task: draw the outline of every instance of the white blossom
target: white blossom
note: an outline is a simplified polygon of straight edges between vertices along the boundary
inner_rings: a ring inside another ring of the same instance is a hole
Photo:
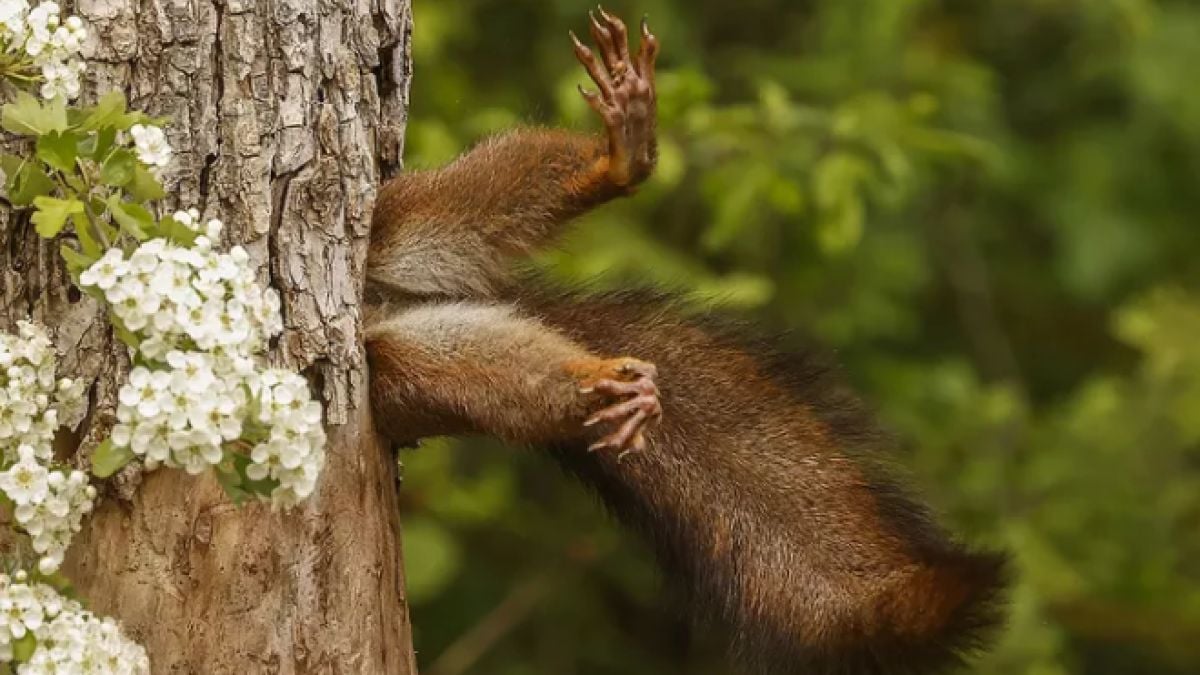
[[[11,44],[18,36],[22,36],[26,29],[26,17],[30,6],[26,0],[0,0],[0,34]]]
[[[325,462],[325,434],[321,423],[322,411],[319,403],[312,400],[307,382],[299,374],[277,369],[266,370],[250,387],[258,403],[258,421],[270,430],[266,438],[253,447],[251,454],[252,463],[246,471],[253,480],[271,479],[280,482],[271,495],[273,504],[284,506],[290,506],[309,496],[315,488],[316,480]]]
[[[21,445],[20,450],[21,459],[7,470],[0,473],[0,489],[19,507],[31,503],[40,503],[45,499],[49,488],[47,483],[48,471],[37,459],[33,447],[28,445]]]
[[[72,535],[80,529],[83,516],[92,510],[95,493],[82,472],[52,469],[54,435],[62,412],[69,412],[83,404],[83,383],[67,379],[55,380],[56,361],[49,340],[43,331],[29,322],[21,322],[17,335],[0,334],[0,468],[0,490],[13,502],[16,525],[30,537],[34,551],[42,555],[38,568],[48,574],[58,568]]]
[[[40,70],[43,80],[40,92],[45,99],[63,98],[74,99],[79,95],[81,88],[80,76],[86,69],[85,63],[79,58],[88,31],[80,17],[72,16],[62,19],[60,6],[53,2],[44,2],[31,9],[25,0],[0,0],[0,36],[7,50],[22,55],[23,64]]]
[[[52,454],[51,443],[64,413],[71,413],[83,403],[83,383],[67,379],[55,380],[57,362],[49,339],[41,329],[28,322],[19,322],[17,335],[0,333],[0,467],[6,467],[20,459],[22,447],[28,449],[38,461],[48,462]]]
[[[146,675],[150,672],[148,656],[143,648],[123,635],[119,625],[112,619],[98,617],[85,609],[76,601],[63,597],[49,585],[30,581],[26,572],[18,572],[14,575],[0,574],[0,662],[14,665],[17,675],[42,675],[72,673],[95,675]],[[35,638],[35,649],[27,662],[13,664],[13,643],[30,634]]]
[[[194,231],[198,229],[199,225],[200,214],[198,209],[192,208],[191,209],[178,211],[173,214],[173,219],[177,222]]]
[[[80,282],[82,286],[93,286],[101,290],[109,290],[116,284],[117,280],[125,276],[129,270],[128,265],[124,259],[124,252],[118,248],[112,248],[107,251],[102,258],[81,273]]]
[[[72,59],[68,61],[57,61],[51,60],[44,63],[41,69],[44,82],[39,91],[45,99],[49,100],[60,96],[69,99],[77,98],[81,90],[81,75],[87,68],[82,61]]]
[[[165,466],[195,473],[220,465],[228,472],[227,460],[236,455],[247,457],[246,478],[263,482],[252,490],[278,506],[290,506],[312,493],[325,459],[321,404],[312,400],[306,380],[292,372],[262,369],[260,355],[282,328],[280,295],[259,285],[247,251],[237,246],[225,254],[213,248],[210,237],[220,235],[221,223],[213,219],[203,226],[204,232],[188,248],[161,238],[146,241],[128,255],[112,250],[80,275],[81,286],[101,293],[110,304],[113,316],[136,337],[139,362],[118,394],[117,423],[110,438],[116,447],[127,448],[150,468]],[[201,229],[199,211],[191,209],[175,212],[172,219],[195,232]]]
[[[247,253],[238,246],[226,254],[213,249],[207,237],[198,237],[196,244],[187,248],[159,238],[144,242],[127,257],[118,249],[112,249],[80,274],[80,286],[101,292],[124,327],[136,333],[142,344],[142,355],[152,360],[160,360],[172,349],[183,351],[210,351],[219,349],[227,355],[248,356],[262,352],[269,340],[282,330],[279,295],[270,289],[263,289],[258,283]],[[197,213],[182,211],[173,217],[188,227],[199,222]],[[145,352],[147,344],[154,353]]]
[[[151,125],[135,124],[130,129],[130,134],[134,141],[135,147],[139,160],[150,167],[163,168],[169,164],[172,153],[172,149],[166,139],[165,134],[161,128]]]

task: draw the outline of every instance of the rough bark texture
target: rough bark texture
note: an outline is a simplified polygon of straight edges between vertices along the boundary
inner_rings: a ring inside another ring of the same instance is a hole
[[[213,480],[165,470],[143,476],[128,470],[106,490],[102,503],[71,551],[66,569],[93,610],[120,618],[130,634],[149,649],[155,673],[415,673],[405,599],[396,519],[394,462],[373,434],[361,346],[359,305],[371,211],[379,178],[398,169],[408,100],[410,15],[408,0],[80,0],[73,9],[91,24],[90,93],[122,87],[135,107],[172,118],[168,134],[177,155],[166,181],[174,206],[193,206],[226,222],[225,243],[242,243],[261,266],[261,276],[284,294],[286,330],[271,360],[307,372],[326,403],[330,434],[329,459],[317,493],[301,508],[280,515],[258,506],[237,509],[229,503]],[[38,241],[24,216],[0,212],[0,329],[28,315],[48,325],[64,351],[66,370],[94,382],[92,411],[82,423],[84,455],[111,423],[116,380],[128,366],[94,303],[70,290],[54,246]]]

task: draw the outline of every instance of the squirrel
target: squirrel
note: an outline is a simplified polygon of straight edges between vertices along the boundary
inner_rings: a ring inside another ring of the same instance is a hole
[[[660,45],[643,18],[638,52],[630,54],[626,24],[600,9],[590,22],[594,51],[572,34],[575,53],[597,88],[579,92],[604,123],[604,137],[540,128],[511,131],[485,141],[443,168],[405,173],[381,186],[373,215],[367,276],[372,295],[365,326],[371,397],[380,434],[400,445],[428,436],[486,433],[514,444],[545,447],[566,469],[594,489],[615,515],[649,540],[671,582],[678,582],[692,614],[729,634],[734,661],[754,673],[900,673],[941,671],[961,663],[1001,623],[1006,564],[1003,554],[970,550],[950,538],[921,505],[879,471],[873,459],[878,437],[852,400],[812,357],[776,354],[765,339],[746,338],[740,328],[717,318],[679,311],[667,297],[641,292],[584,295],[538,291],[512,273],[509,262],[551,242],[569,220],[611,199],[629,194],[652,173],[656,160],[655,62]]]

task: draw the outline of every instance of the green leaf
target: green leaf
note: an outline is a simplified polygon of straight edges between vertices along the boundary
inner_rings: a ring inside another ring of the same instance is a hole
[[[35,225],[39,235],[48,239],[57,235],[63,228],[67,220],[71,215],[84,213],[84,205],[81,201],[74,199],[65,200],[46,196],[40,196],[33,199],[36,210],[31,219]]]
[[[75,233],[80,243],[80,250],[85,256],[98,260],[103,254],[103,249],[93,236],[92,225],[86,214],[74,214],[72,218]]]
[[[199,235],[199,233],[178,222],[172,216],[166,216],[159,222],[159,230],[163,236],[172,242],[186,247],[190,247]]]
[[[67,174],[73,174],[76,170],[77,147],[80,139],[78,135],[70,132],[51,132],[38,137],[36,145],[37,156],[52,167]]]
[[[131,349],[136,350],[140,343],[140,339],[131,331],[114,315],[110,313],[109,316],[110,322],[114,329],[114,333],[122,343]]]
[[[265,478],[257,481],[243,475],[242,483],[248,492],[265,498],[269,498],[272,492],[280,485],[280,480],[269,478]]]
[[[69,578],[61,571],[56,571],[50,574],[43,574],[35,571],[30,576],[39,583],[43,583],[52,587],[62,596],[73,599],[78,599],[77,594],[73,585]]]
[[[27,632],[22,638],[15,640],[11,643],[13,658],[14,662],[23,663],[28,662],[36,650],[37,646],[37,642],[36,638],[32,632]]]
[[[84,131],[94,131],[104,129],[114,132],[116,126],[123,124],[126,108],[126,100],[124,94],[118,90],[113,90],[103,96],[92,108],[83,111],[88,115],[78,124],[78,128]]]
[[[78,193],[83,193],[87,192],[88,188],[87,186],[78,174],[67,174],[62,177],[70,188]]]
[[[140,241],[148,239],[156,229],[154,216],[144,207],[135,203],[122,201],[118,195],[114,195],[106,202],[113,215],[114,220],[120,225],[122,230]]]
[[[235,459],[238,455],[227,450],[225,458],[215,468],[217,480],[231,500],[238,505],[243,504],[251,495],[241,487],[243,477],[236,464]]]
[[[21,91],[17,93],[17,98],[15,102],[4,105],[0,110],[0,124],[5,130],[19,135],[30,136],[37,136],[51,130],[47,113],[39,101],[29,93]]]
[[[117,472],[134,458],[134,454],[128,448],[116,447],[110,438],[102,442],[96,449],[92,455],[92,474],[99,478],[108,478]]]
[[[98,159],[105,157],[114,144],[117,130],[111,127],[106,127],[94,132],[88,134],[81,139],[78,146],[77,151],[80,156]]]
[[[0,168],[9,180],[16,175],[28,160],[26,157],[16,155],[9,153],[0,153]]]
[[[126,187],[127,193],[137,201],[144,202],[160,199],[166,196],[165,190],[158,179],[152,172],[139,162],[135,167],[132,181]]]
[[[107,185],[122,187],[128,184],[134,177],[134,173],[137,161],[131,150],[120,148],[111,153],[101,166],[100,180]]]
[[[46,116],[45,123],[47,131],[66,131],[69,127],[66,103],[65,99],[60,96],[45,103],[43,107],[43,112]]]
[[[76,250],[69,245],[65,243],[60,246],[60,253],[73,277],[78,277],[81,272],[89,267],[96,262],[99,258],[98,256],[94,257]]]
[[[17,172],[8,176],[8,200],[15,206],[26,206],[33,203],[34,198],[50,194],[56,187],[55,183],[50,179],[43,168],[38,163],[29,161],[24,163]]]

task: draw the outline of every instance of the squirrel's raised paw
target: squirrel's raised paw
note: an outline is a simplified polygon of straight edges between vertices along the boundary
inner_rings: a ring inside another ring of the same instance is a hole
[[[616,429],[589,446],[589,451],[615,450],[620,458],[629,453],[645,450],[647,445],[645,435],[646,429],[661,417],[662,411],[656,379],[658,369],[652,364],[629,357],[593,362],[582,375],[580,392],[586,394],[598,394],[611,402],[586,420],[583,425],[590,427],[601,423],[616,425]]]
[[[656,102],[654,66],[659,49],[658,39],[651,33],[645,20],[641,23],[641,40],[638,53],[631,56],[628,46],[627,28],[621,20],[598,7],[597,13],[589,13],[590,28],[599,56],[571,33],[576,55],[598,88],[596,92],[579,89],[589,106],[599,114],[605,125],[609,137],[608,176],[614,184],[623,187],[632,187],[646,178],[655,166],[657,151],[655,132],[656,120]]]

